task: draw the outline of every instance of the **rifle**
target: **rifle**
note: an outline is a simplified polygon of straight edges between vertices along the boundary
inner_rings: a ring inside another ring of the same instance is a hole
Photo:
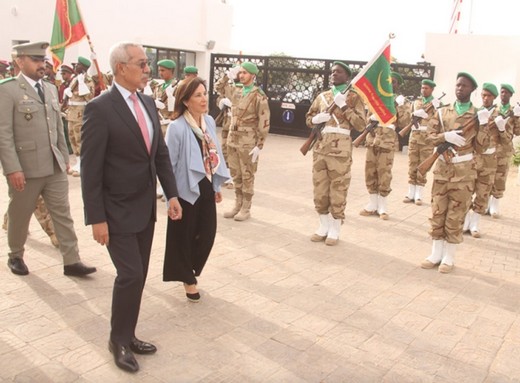
[[[442,154],[447,163],[452,158],[455,151],[452,143],[444,142],[439,144],[431,155],[422,162],[421,162],[417,168],[417,170],[421,175],[425,176],[431,168],[441,154]],[[462,127],[456,130],[461,131],[463,137],[465,137],[473,131],[479,124],[477,115],[476,117],[466,122]],[[489,128],[496,127],[493,119],[488,126]],[[492,105],[488,110],[494,109],[495,105]],[[452,154],[448,154],[448,150],[449,148]]]
[[[378,126],[379,122],[378,120],[374,121],[371,121],[367,126],[363,132],[353,141],[353,146],[357,147],[363,142],[368,134],[368,133],[372,133],[377,126]]]
[[[300,148],[300,152],[305,156],[309,150],[313,147],[316,142],[321,139],[321,132],[325,126],[326,123],[322,123],[312,128],[309,136],[302,146]],[[337,106],[334,102],[326,108],[326,113],[332,114],[337,107]],[[351,82],[347,87],[342,93],[345,94],[349,91],[351,87]]]
[[[228,106],[224,105],[222,109],[219,113],[215,119],[216,126],[222,126],[222,124],[227,113],[229,108]]]
[[[411,123],[407,125],[407,126],[400,130],[398,134],[402,137],[404,137],[408,134],[412,127],[414,127],[419,128],[418,124],[422,119],[423,118],[417,116],[413,116],[412,119]],[[429,114],[433,107],[434,107],[431,101],[426,104],[425,104],[423,108],[425,112]],[[444,91],[441,96],[440,96],[438,100],[442,99],[445,95]]]

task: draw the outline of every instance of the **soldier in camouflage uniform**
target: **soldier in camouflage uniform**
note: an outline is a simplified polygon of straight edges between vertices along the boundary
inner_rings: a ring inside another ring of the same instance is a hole
[[[435,165],[432,192],[432,213],[430,234],[433,241],[431,254],[421,264],[421,268],[430,269],[439,265],[439,273],[449,273],[453,269],[456,245],[463,241],[463,225],[466,214],[470,206],[477,173],[474,158],[474,153],[482,153],[489,147],[490,137],[487,125],[491,113],[486,109],[477,110],[470,101],[471,94],[478,86],[476,81],[469,73],[461,72],[457,74],[455,94],[457,99],[454,104],[439,109],[429,123],[428,130],[428,139],[434,146],[447,142],[453,145],[447,152],[454,156],[440,156]],[[475,128],[463,137],[458,129],[463,127],[465,123],[474,124]]]
[[[483,104],[482,108],[491,109],[490,121],[494,119],[494,124],[493,128],[489,129],[490,139],[490,145],[483,153],[475,155],[477,177],[476,175],[474,195],[470,209],[466,215],[463,227],[463,232],[469,231],[474,238],[480,238],[480,233],[479,224],[481,215],[486,212],[491,191],[494,181],[497,165],[496,146],[500,139],[500,133],[505,131],[506,120],[499,116],[499,106],[492,108],[495,99],[498,95],[497,87],[493,84],[489,83],[483,83],[481,95]]]
[[[321,124],[325,124],[321,132],[321,138],[315,144],[313,154],[313,169],[314,203],[315,209],[319,215],[320,224],[318,230],[311,236],[311,241],[316,242],[325,241],[326,245],[336,245],[339,239],[340,227],[345,217],[346,200],[351,178],[352,152],[352,140],[350,136],[351,130],[363,131],[366,125],[364,104],[359,96],[353,91],[344,92],[347,87],[347,82],[352,75],[351,70],[345,63],[337,61],[333,63],[331,71],[332,88],[322,93],[315,99],[306,115],[306,123],[309,128],[313,128]],[[333,104],[337,105],[331,114],[326,111]]]
[[[176,65],[175,61],[168,59],[164,59],[157,62],[159,75],[164,82],[161,84],[156,86],[153,92],[153,96],[157,107],[161,122],[161,129],[164,137],[166,133],[167,128],[172,119],[175,101],[174,95],[177,83],[174,76]]]
[[[254,183],[258,162],[258,158],[270,128],[270,112],[267,98],[264,92],[254,84],[259,71],[256,65],[250,62],[245,62],[238,66],[231,68],[216,84],[216,91],[222,94],[230,79],[234,79],[238,75],[243,88],[233,87],[231,102],[232,102],[232,121],[227,142],[229,165],[235,186],[235,205],[231,211],[224,213],[224,218],[233,218],[237,221],[247,220],[250,216],[250,210],[254,193]]]
[[[4,60],[0,60],[0,80],[10,77],[9,68],[10,68],[10,64],[8,61]]]
[[[366,145],[365,181],[369,196],[369,202],[359,215],[366,216],[378,215],[382,220],[388,220],[389,216],[387,212],[387,207],[386,200],[391,191],[392,169],[394,158],[394,154],[397,148],[398,140],[396,129],[402,129],[410,123],[411,119],[411,103],[407,101],[403,95],[399,95],[395,98],[396,110],[396,119],[394,123],[387,126],[378,126],[374,129],[373,134],[367,134]],[[398,86],[404,82],[402,78],[397,72],[391,72],[394,95],[398,94]],[[374,120],[376,116],[371,116],[370,119]]]
[[[518,120],[517,118],[509,118],[505,131],[499,134],[500,139],[497,145],[496,155],[497,157],[497,168],[489,202],[489,214],[494,218],[499,218],[499,201],[503,196],[505,191],[507,178],[512,155],[514,154],[514,150],[512,140],[513,139],[515,124]],[[501,102],[498,106],[500,114],[507,115],[513,108],[510,104],[510,100],[514,92],[514,90],[512,86],[508,84],[501,84],[500,95]]]
[[[409,139],[408,158],[408,192],[403,201],[405,203],[415,202],[416,205],[422,205],[422,200],[423,190],[427,180],[426,175],[422,175],[417,169],[418,165],[421,163],[433,153],[433,145],[426,142],[426,133],[428,122],[440,105],[440,101],[433,96],[432,94],[436,84],[427,78],[421,81],[421,97],[414,101],[412,108],[414,117],[419,119],[418,123],[418,127],[412,126]],[[429,112],[426,111],[426,106],[431,103],[435,108],[429,108]]]
[[[81,135],[81,129],[83,121],[83,114],[86,104],[95,96],[95,85],[91,78],[86,73],[91,64],[89,60],[80,56],[74,68],[76,76],[72,79],[70,86],[63,92],[67,98],[67,115],[69,138],[72,148],[77,160],[75,165],[71,169],[71,174],[75,177],[80,177],[80,171]]]

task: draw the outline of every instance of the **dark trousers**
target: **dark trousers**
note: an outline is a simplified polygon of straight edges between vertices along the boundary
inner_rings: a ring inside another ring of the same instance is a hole
[[[163,281],[179,281],[189,284],[197,284],[196,277],[200,275],[212,249],[216,232],[216,211],[215,194],[209,181],[205,177],[199,184],[201,194],[193,206],[179,197],[183,212],[182,220],[176,221],[168,220],[163,276]]]
[[[149,223],[144,230],[138,233],[121,234],[117,233],[110,233],[108,249],[111,258],[117,272],[113,288],[111,330],[110,338],[113,342],[127,346],[135,335],[135,330],[138,319],[143,289],[146,282],[155,223],[151,218]]]

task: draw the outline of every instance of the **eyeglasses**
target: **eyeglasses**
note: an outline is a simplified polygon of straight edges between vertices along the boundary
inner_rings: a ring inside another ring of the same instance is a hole
[[[29,55],[26,57],[29,57],[32,61],[37,62],[43,62],[45,61],[45,57],[43,56],[39,56]]]
[[[143,70],[148,66],[150,65],[150,62],[148,61],[141,61],[136,63],[128,62],[123,62],[123,64],[132,65],[133,65],[140,67],[142,71]]]

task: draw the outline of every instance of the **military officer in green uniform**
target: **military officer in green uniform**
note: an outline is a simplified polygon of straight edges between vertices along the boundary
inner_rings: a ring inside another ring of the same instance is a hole
[[[335,60],[331,69],[331,76],[332,88],[319,94],[313,102],[306,115],[306,123],[309,128],[313,128],[321,124],[325,124],[321,132],[321,138],[316,142],[313,152],[313,166],[312,171],[315,209],[319,216],[319,226],[317,230],[311,237],[311,241],[316,242],[325,241],[326,245],[335,246],[339,240],[340,228],[345,216],[346,201],[351,178],[352,152],[351,130],[363,131],[366,124],[364,102],[354,91],[350,90],[344,93],[352,73],[347,64]],[[332,103],[336,106],[331,114],[326,111]]]
[[[438,109],[430,121],[428,127],[428,140],[435,146],[446,142],[452,145],[448,150],[449,156],[441,155],[434,166],[432,192],[432,213],[430,234],[432,238],[432,252],[421,264],[422,268],[429,269],[439,266],[439,273],[449,273],[453,270],[456,246],[463,242],[463,225],[466,214],[470,206],[476,178],[476,167],[474,159],[475,153],[483,153],[489,147],[490,137],[487,125],[491,114],[486,108],[479,110],[470,102],[471,93],[478,87],[476,80],[469,74],[465,72],[458,72],[456,80],[455,94],[457,99],[454,104]],[[474,128],[463,137],[460,130],[466,124],[473,124]]]
[[[71,215],[68,197],[68,183],[66,171],[69,166],[69,156],[65,142],[56,87],[42,80],[44,76],[46,50],[49,44],[44,42],[15,45],[13,49],[21,73],[16,77],[3,81],[0,85],[0,122],[0,158],[4,174],[7,179],[10,199],[8,209],[8,239],[9,253],[8,266],[15,275],[26,275],[30,272],[24,261],[24,247],[28,232],[29,220],[35,208],[38,196],[42,196],[51,215],[54,225],[64,263],[64,275],[81,276],[95,272],[95,268],[85,266],[80,260],[77,240]]]
[[[255,84],[256,76],[260,70],[253,62],[244,62],[239,66],[232,67],[217,83],[215,88],[220,94],[224,93],[224,88],[228,87],[231,93],[232,113],[232,120],[227,141],[229,166],[235,187],[235,204],[232,210],[224,213],[224,218],[232,218],[237,221],[243,221],[249,219],[254,189],[255,174],[257,169],[259,156],[270,128],[270,112],[267,97],[263,91]],[[234,79],[238,74],[242,87],[233,87],[228,83],[230,79]]]
[[[175,61],[169,59],[159,60],[157,64],[160,78],[165,82],[155,87],[153,97],[155,100],[159,115],[161,119],[161,129],[164,136],[165,133],[168,126],[172,119],[175,100],[174,94],[177,83],[175,80],[174,72],[176,67]]]

